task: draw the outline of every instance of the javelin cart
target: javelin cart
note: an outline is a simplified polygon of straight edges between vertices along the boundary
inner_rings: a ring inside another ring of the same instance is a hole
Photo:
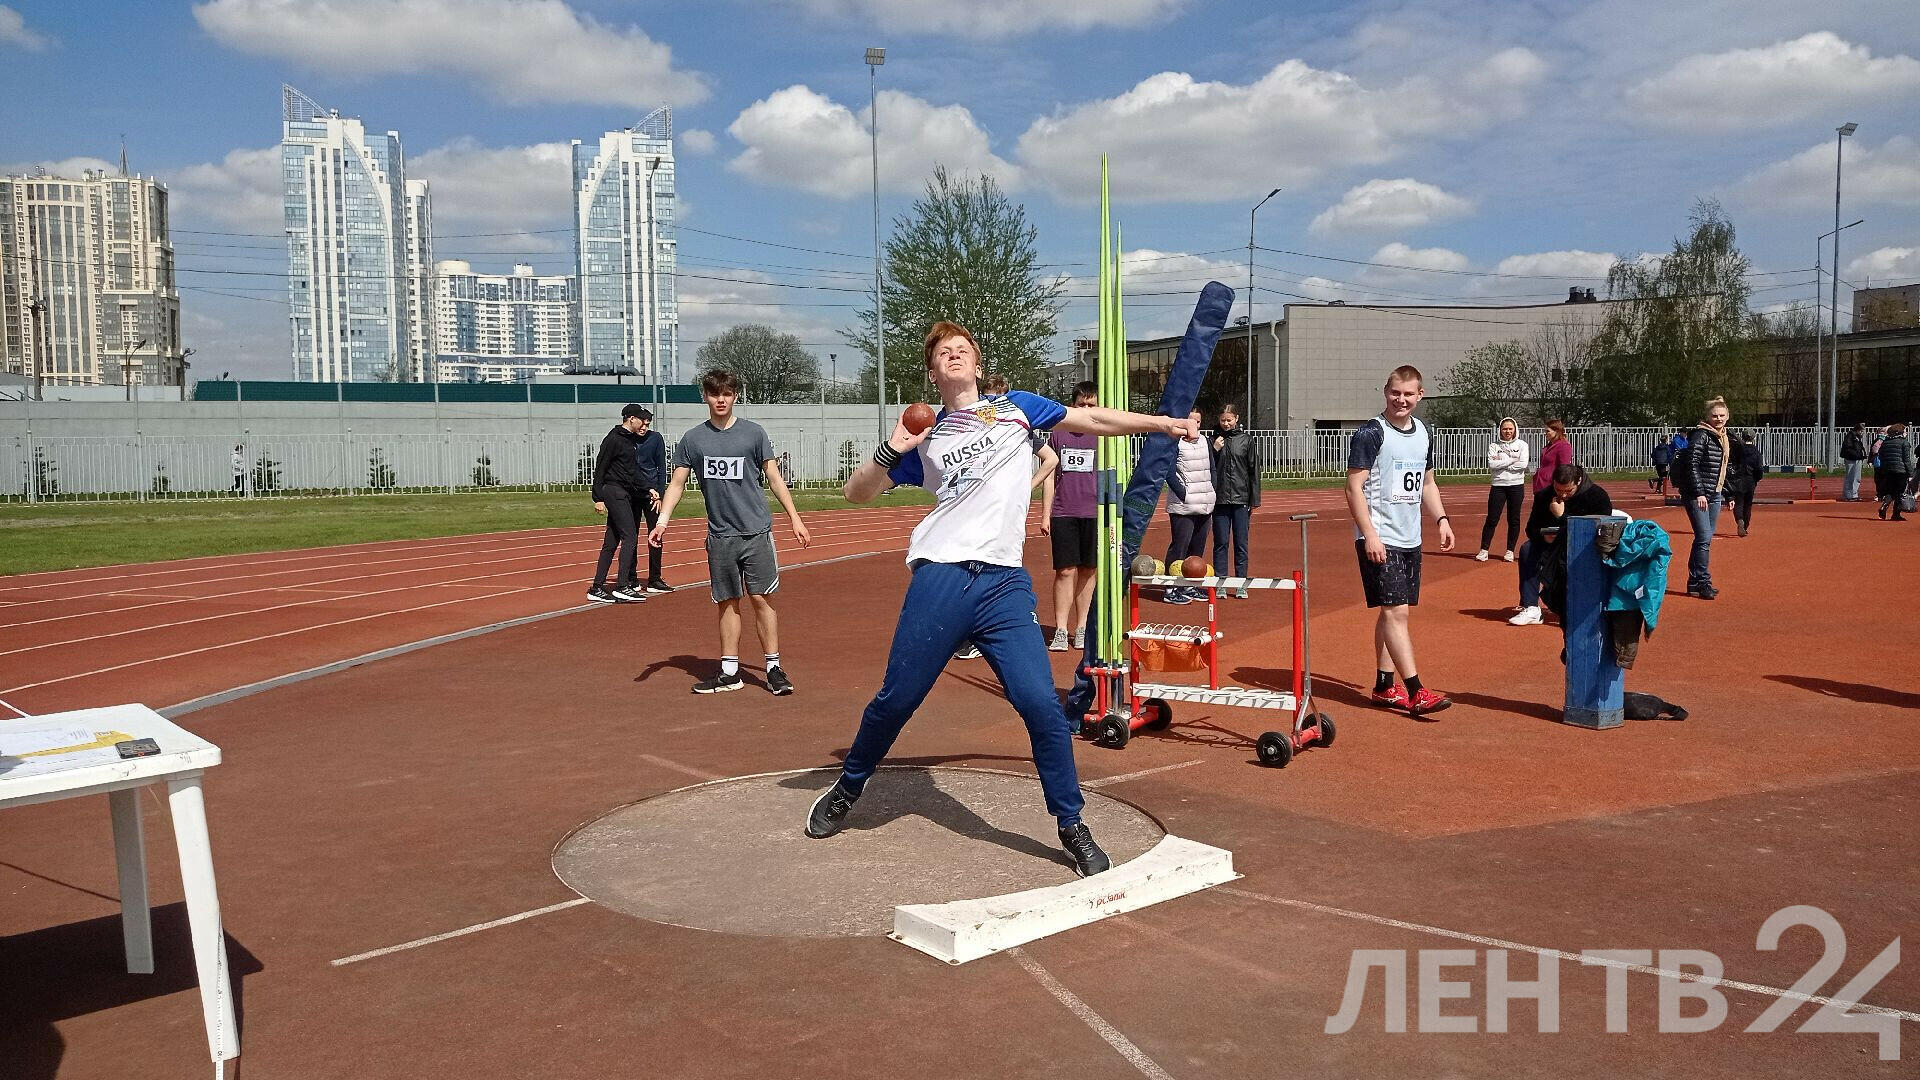
[[[1336,737],[1333,718],[1314,709],[1311,685],[1306,525],[1316,514],[1290,515],[1301,527],[1302,569],[1282,578],[1208,576],[1195,578],[1163,574],[1133,575],[1129,578],[1128,663],[1098,671],[1094,709],[1082,718],[1081,734],[1104,748],[1123,749],[1135,732],[1167,729],[1173,718],[1172,702],[1282,711],[1292,715],[1288,730],[1263,732],[1255,746],[1261,764],[1284,768],[1301,749],[1330,746]],[[1292,687],[1282,691],[1221,686],[1218,646],[1223,637],[1216,614],[1220,590],[1290,591],[1293,632]],[[1142,588],[1189,588],[1205,590],[1207,607],[1207,625],[1140,623],[1139,608]],[[1198,651],[1204,657],[1207,685],[1141,680],[1140,675],[1152,666],[1144,657],[1146,650],[1167,647]]]

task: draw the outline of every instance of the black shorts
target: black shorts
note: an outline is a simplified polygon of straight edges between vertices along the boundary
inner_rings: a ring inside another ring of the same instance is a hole
[[[1057,571],[1073,568],[1092,568],[1096,566],[1096,520],[1091,517],[1071,517],[1053,516],[1050,520],[1053,567]]]
[[[1422,558],[1421,549],[1404,549],[1386,546],[1386,562],[1377,564],[1367,558],[1364,539],[1355,539],[1355,546],[1359,561],[1366,606],[1372,608],[1387,606],[1417,606],[1419,599]]]

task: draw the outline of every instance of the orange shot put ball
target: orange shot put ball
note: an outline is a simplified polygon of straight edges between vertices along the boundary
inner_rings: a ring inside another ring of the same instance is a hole
[[[1190,556],[1184,560],[1181,566],[1182,576],[1190,578],[1200,578],[1206,576],[1207,564],[1205,559],[1200,556]]]
[[[934,424],[936,417],[934,410],[924,403],[913,403],[906,408],[902,416],[902,424],[911,434],[918,435]]]

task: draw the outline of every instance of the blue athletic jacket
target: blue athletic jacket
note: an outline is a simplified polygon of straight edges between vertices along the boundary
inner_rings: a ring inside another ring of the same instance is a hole
[[[1642,519],[1625,524],[1619,546],[1612,554],[1604,557],[1603,562],[1609,569],[1610,588],[1605,605],[1607,611],[1639,611],[1649,635],[1655,627],[1667,587],[1667,574],[1672,552],[1669,536],[1657,523]]]

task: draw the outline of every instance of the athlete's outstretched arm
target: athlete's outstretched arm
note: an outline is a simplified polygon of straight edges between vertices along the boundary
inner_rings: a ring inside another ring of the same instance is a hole
[[[1067,408],[1064,417],[1055,425],[1055,429],[1099,436],[1162,433],[1177,438],[1192,438],[1198,435],[1197,425],[1189,418],[1142,414],[1095,406]]]
[[[843,487],[843,495],[849,502],[860,504],[869,502],[894,486],[888,470],[871,456],[856,467]],[[907,431],[902,418],[885,443],[895,454],[902,455],[914,452],[933,430],[930,426],[917,434]]]

